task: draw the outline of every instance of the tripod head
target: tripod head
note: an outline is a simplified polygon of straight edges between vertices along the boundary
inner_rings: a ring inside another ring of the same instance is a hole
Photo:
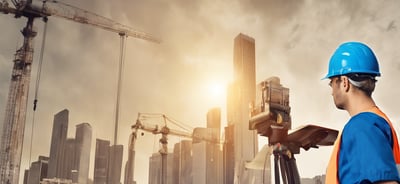
[[[256,103],[252,102],[250,106],[251,118],[249,122],[249,130],[256,130],[259,135],[269,137],[269,146],[286,140],[288,134],[288,130],[291,129],[291,122],[289,100],[289,89],[281,85],[279,77],[271,77],[257,85]]]

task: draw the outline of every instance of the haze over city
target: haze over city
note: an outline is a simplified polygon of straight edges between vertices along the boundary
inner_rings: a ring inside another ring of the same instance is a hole
[[[226,125],[225,115],[226,97],[225,88],[232,79],[233,71],[233,39],[240,33],[248,35],[255,39],[256,51],[256,81],[259,82],[271,76],[278,76],[284,86],[290,88],[290,100],[293,129],[305,124],[315,124],[340,130],[348,118],[347,112],[337,110],[333,104],[328,81],[320,80],[327,73],[327,63],[332,53],[341,42],[357,40],[367,43],[374,49],[381,65],[382,77],[378,78],[377,88],[373,96],[379,105],[391,118],[399,132],[400,128],[400,117],[397,105],[400,101],[397,97],[400,91],[395,80],[400,78],[400,66],[397,42],[400,38],[399,22],[400,14],[398,10],[400,2],[393,0],[384,1],[362,0],[337,1],[295,0],[284,1],[262,0],[242,1],[238,0],[204,1],[122,1],[90,0],[82,1],[64,0],[64,2],[112,19],[160,38],[162,42],[157,44],[129,37],[126,43],[126,53],[120,107],[120,120],[117,143],[124,145],[124,164],[126,160],[126,150],[130,133],[130,127],[135,121],[139,112],[162,113],[193,127],[205,127],[207,111],[213,107],[222,107],[222,125]],[[35,21],[38,33],[35,39],[35,50],[26,123],[25,137],[21,170],[28,168],[29,156],[33,162],[40,155],[49,155],[53,115],[66,108],[70,110],[69,138],[74,136],[76,124],[87,122],[91,124],[93,133],[91,158],[94,158],[95,137],[113,141],[119,54],[119,36],[111,32],[50,16],[48,24],[37,108],[35,114],[32,109],[35,87],[36,74],[43,32],[43,22],[39,19]],[[26,18],[15,19],[12,15],[1,14],[0,19],[1,25],[0,50],[0,120],[3,120],[15,50],[21,46],[23,38],[20,31],[26,24]],[[301,178],[324,174],[332,147],[326,147],[302,152],[296,157]],[[159,149],[158,137],[148,133],[137,138],[135,180],[139,183],[146,183],[148,178],[148,157]],[[31,156],[29,148],[33,121],[35,122]],[[93,159],[89,177],[93,177]],[[266,140],[261,138],[260,145],[266,144]],[[171,142],[180,140],[171,136]]]

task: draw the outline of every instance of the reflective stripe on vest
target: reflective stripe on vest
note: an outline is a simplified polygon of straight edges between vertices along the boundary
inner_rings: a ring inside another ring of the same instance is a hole
[[[341,133],[339,133],[339,134],[336,141],[335,142],[333,150],[327,169],[325,183],[328,184],[338,184],[340,183],[338,177],[338,160],[340,148],[341,137]],[[398,172],[400,175],[400,150],[398,141],[396,133],[394,128],[388,117],[377,107],[372,108],[368,111],[374,113],[383,118],[384,118],[389,125],[391,129],[393,142],[393,153]]]

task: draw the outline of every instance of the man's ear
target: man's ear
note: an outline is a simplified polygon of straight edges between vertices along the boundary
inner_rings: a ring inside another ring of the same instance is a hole
[[[348,92],[350,89],[351,84],[350,83],[347,76],[342,76],[341,81],[342,79],[342,84],[346,92]]]

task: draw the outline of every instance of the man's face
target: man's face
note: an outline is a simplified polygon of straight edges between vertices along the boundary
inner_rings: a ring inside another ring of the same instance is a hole
[[[339,76],[335,76],[337,77],[332,77],[330,80],[329,85],[332,89],[332,93],[330,94],[334,97],[333,98],[335,105],[338,109],[344,109],[345,102],[344,91],[342,86],[341,85],[342,81],[345,80],[345,79]]]

